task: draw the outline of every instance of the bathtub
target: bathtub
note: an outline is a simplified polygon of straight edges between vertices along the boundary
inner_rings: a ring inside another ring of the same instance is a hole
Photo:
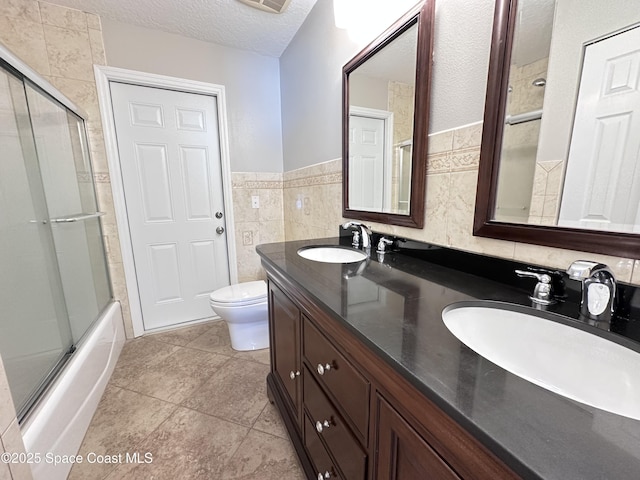
[[[33,460],[41,459],[31,464],[34,480],[62,480],[66,479],[72,466],[71,462],[54,463],[56,456],[75,456],[78,452],[79,448],[124,344],[125,338],[121,308],[119,302],[113,302],[107,307],[82,341],[77,350],[40,401],[21,428],[26,450]]]

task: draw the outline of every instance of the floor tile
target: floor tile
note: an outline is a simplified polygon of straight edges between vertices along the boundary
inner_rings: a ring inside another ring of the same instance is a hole
[[[194,480],[199,479],[220,479],[224,467],[237,450],[250,430],[239,425],[184,408],[178,408],[171,417],[158,428],[137,450],[143,457],[146,452],[151,454],[152,461],[147,464],[123,464],[110,474],[107,480],[174,479]]]
[[[269,369],[266,365],[232,358],[226,363],[224,368],[217,371],[192,397],[184,401],[183,405],[193,409],[250,427],[258,417],[268,401],[266,393],[266,379]]]
[[[267,349],[254,350],[250,351],[237,351],[234,355],[235,359],[236,358],[258,362],[266,365],[270,365],[270,351],[267,347]]]
[[[86,459],[88,453],[116,455],[135,451],[136,447],[152,432],[170,416],[177,407],[172,404],[134,392],[108,385],[92,421],[79,452]],[[77,479],[84,480],[101,479],[115,467],[113,464],[84,462],[73,466],[69,478],[71,480]]]
[[[178,350],[178,346],[156,341],[148,337],[142,337],[134,340],[127,341],[119,358],[113,373],[110,379],[110,383],[118,386],[125,387],[132,382],[141,370],[148,368],[161,362],[172,353]]]
[[[227,361],[230,357],[190,348],[178,347],[179,348],[168,356],[162,361],[147,368],[142,368],[130,374],[127,389],[173,403],[180,403],[189,397]]]
[[[200,336],[210,329],[215,324],[213,323],[219,321],[211,321],[187,327],[184,327],[156,334],[150,335],[148,338],[158,341],[174,345],[182,346],[186,345]]]
[[[220,479],[225,480],[279,480],[283,479],[292,480],[306,480],[292,446],[287,440],[254,430],[251,430],[224,469]]]
[[[289,437],[281,417],[274,405],[269,402],[267,404],[257,419],[253,426],[254,429],[277,436],[282,438],[289,439]]]
[[[231,348],[228,328],[225,322],[221,321],[213,324],[211,328],[197,338],[186,345],[188,347],[225,355],[232,356],[237,352]]]

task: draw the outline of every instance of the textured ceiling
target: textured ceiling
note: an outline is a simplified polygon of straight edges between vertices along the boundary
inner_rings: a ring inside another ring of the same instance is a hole
[[[209,42],[247,50],[270,56],[279,57],[284,51],[305,19],[317,0],[292,0],[284,13],[276,14],[262,11],[233,0],[46,0],[50,3],[69,7],[96,14],[104,18],[181,35]]]

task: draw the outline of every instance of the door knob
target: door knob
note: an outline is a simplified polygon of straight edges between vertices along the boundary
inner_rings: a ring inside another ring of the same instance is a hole
[[[219,211],[215,213],[215,217],[218,219],[221,219],[223,217],[223,213],[220,211]]]
[[[220,226],[216,228],[216,232],[217,234],[221,234],[225,231],[223,227]]]

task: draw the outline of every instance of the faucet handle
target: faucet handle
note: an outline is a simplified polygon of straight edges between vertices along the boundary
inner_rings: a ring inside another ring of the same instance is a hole
[[[552,278],[550,273],[538,272],[519,270],[515,270],[516,274],[521,277],[527,277],[536,278],[538,282],[535,287],[533,294],[529,297],[534,303],[542,305],[549,305],[557,303],[554,297],[553,292]]]
[[[386,247],[395,244],[394,240],[389,239],[383,236],[379,240],[377,246],[377,253],[383,254],[386,253]]]

